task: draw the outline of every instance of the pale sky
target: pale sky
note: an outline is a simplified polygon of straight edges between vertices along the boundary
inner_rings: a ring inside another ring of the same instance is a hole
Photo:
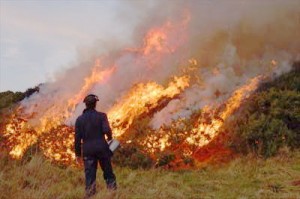
[[[0,92],[8,90],[17,91],[25,91],[26,89],[47,81],[64,68],[71,67],[74,62],[78,59],[78,52],[80,49],[95,45],[95,41],[123,37],[128,37],[132,34],[134,27],[138,22],[139,17],[143,14],[131,8],[132,3],[140,4],[136,1],[113,0],[83,1],[56,0],[52,1],[48,0],[0,0]]]

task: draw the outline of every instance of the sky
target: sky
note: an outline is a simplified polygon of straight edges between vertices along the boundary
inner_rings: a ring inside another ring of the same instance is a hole
[[[100,55],[113,49],[136,47],[135,43],[141,44],[139,36],[144,34],[142,29],[150,22],[154,24],[168,16],[177,8],[182,9],[182,4],[186,2],[181,0],[70,0],[0,0],[0,92],[9,90],[14,91],[24,91],[45,82],[54,81],[57,76],[68,68],[73,67],[94,55]],[[210,24],[219,24],[227,26],[226,18],[230,21],[239,20],[238,15],[248,10],[253,18],[267,18],[262,11],[275,3],[284,4],[284,0],[271,0],[267,1],[254,0],[250,1],[246,0],[190,0],[190,8],[197,14],[195,29],[207,30],[215,28]],[[287,4],[294,4],[298,6],[297,1],[289,0]]]
[[[130,38],[139,18],[144,14],[131,7],[132,2],[139,4],[138,0],[129,2],[125,0],[73,1],[60,1],[56,0],[52,1],[22,0],[0,0],[0,92],[9,90],[14,91],[24,91],[29,88],[50,80],[54,78],[56,73],[74,65],[80,54],[86,49],[92,48],[97,41],[101,41],[124,38]]]

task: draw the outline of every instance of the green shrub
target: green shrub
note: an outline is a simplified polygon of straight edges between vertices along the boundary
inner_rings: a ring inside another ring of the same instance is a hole
[[[14,92],[10,91],[0,92],[0,109],[6,108],[9,107],[14,104],[22,100],[26,97],[29,97],[36,92],[39,92],[39,88],[37,85],[36,87],[27,89],[24,93],[22,92]]]
[[[285,146],[292,148],[290,149],[300,148],[300,93],[299,89],[300,81],[300,73],[297,67],[293,71],[278,78],[271,82],[266,83],[262,85],[258,92],[253,95],[246,101],[242,104],[241,108],[234,118],[225,124],[224,129],[232,135],[230,142],[231,147],[240,152],[254,152],[265,157],[269,157],[276,154],[279,149]]]
[[[17,102],[22,100],[25,97],[23,93],[19,92],[15,92],[15,93],[11,91],[7,91],[5,92],[1,92],[0,95],[0,109],[8,107]]]
[[[131,145],[125,145],[116,150],[116,151],[114,154],[112,161],[115,164],[122,167],[128,167],[133,169],[142,168],[148,168],[152,167],[153,163],[152,159],[135,146]]]

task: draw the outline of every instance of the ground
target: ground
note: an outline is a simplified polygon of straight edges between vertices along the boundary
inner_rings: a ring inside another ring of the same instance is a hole
[[[267,198],[300,198],[300,151],[296,151],[292,152],[287,149],[282,151],[276,156],[268,159],[264,159],[250,155],[241,157],[237,157],[228,163],[203,165],[194,170],[185,170],[173,171],[154,168],[146,170],[115,167],[115,171],[118,182],[118,190],[113,192],[107,191],[100,171],[98,171],[97,178],[97,186],[98,194],[93,198],[118,198],[123,199],[130,198],[192,198]],[[84,198],[84,179],[83,170],[79,168],[58,166],[38,154],[26,160],[16,161],[11,159],[2,152],[0,163],[0,199],[7,199],[15,198],[26,199],[53,199],[55,198],[66,199]]]

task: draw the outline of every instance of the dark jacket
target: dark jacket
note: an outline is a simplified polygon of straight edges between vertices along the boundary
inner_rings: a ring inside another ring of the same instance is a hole
[[[112,139],[112,134],[107,117],[106,113],[99,112],[93,109],[85,109],[83,114],[78,117],[75,124],[75,152],[76,156],[81,156],[81,140],[83,144],[83,157],[90,156],[107,157],[112,155],[112,153],[109,149],[108,145],[105,139],[105,133],[107,136],[108,140]]]

